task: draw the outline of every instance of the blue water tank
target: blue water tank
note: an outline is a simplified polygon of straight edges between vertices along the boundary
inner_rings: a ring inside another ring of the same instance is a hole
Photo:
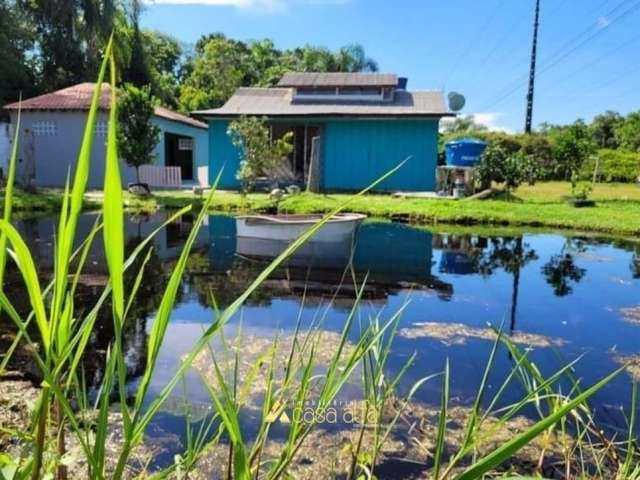
[[[472,138],[464,138],[448,142],[445,145],[445,150],[446,164],[450,166],[471,167],[475,166],[480,162],[480,158],[486,147],[487,143],[481,140]]]

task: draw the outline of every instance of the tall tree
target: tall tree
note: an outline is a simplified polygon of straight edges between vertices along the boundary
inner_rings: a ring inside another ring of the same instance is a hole
[[[244,52],[233,43],[223,38],[216,37],[207,42],[201,54],[194,59],[191,74],[185,79],[180,91],[180,103],[185,110],[195,110],[203,108],[212,108],[221,106],[235,91],[242,84],[246,73]]]
[[[79,11],[81,12],[78,0],[35,0],[31,1],[21,0],[21,5],[31,14],[38,36],[38,44],[40,67],[40,89],[44,91],[50,91],[82,81],[85,76],[86,63],[80,34],[81,28]]]
[[[628,114],[618,126],[616,130],[616,138],[621,148],[631,151],[640,152],[640,111],[636,111]]]
[[[36,93],[34,89],[36,70],[35,60],[27,53],[33,49],[35,38],[35,33],[22,9],[14,2],[10,0],[0,0],[0,66],[0,106],[15,100],[19,97],[20,91],[25,97]]]
[[[130,60],[129,65],[124,74],[124,80],[138,87],[142,87],[151,83],[151,75],[148,64],[142,34],[139,28],[139,19],[141,8],[140,0],[133,0],[131,8],[131,21],[133,28],[131,38],[131,43]]]
[[[595,116],[590,126],[594,141],[599,148],[609,148],[613,149],[618,148],[619,144],[615,134],[617,129],[623,121],[623,117],[618,113],[614,111],[609,110],[604,113]]]

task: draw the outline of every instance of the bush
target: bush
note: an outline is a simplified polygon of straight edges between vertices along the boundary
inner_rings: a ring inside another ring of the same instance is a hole
[[[594,171],[597,167],[596,181],[603,182],[635,182],[640,176],[640,153],[631,152],[607,149],[601,149],[595,154],[589,157],[583,165],[580,171],[579,178],[585,180],[592,180],[594,176]]]
[[[236,175],[243,187],[243,191],[250,190],[255,180],[261,176],[266,176],[271,180],[276,166],[293,151],[293,132],[288,132],[280,139],[272,140],[270,130],[265,118],[251,117],[242,117],[233,121],[229,125],[227,132],[235,146],[241,150],[241,156],[240,167]]]
[[[538,177],[538,166],[531,156],[526,154],[521,150],[513,152],[509,152],[505,147],[498,142],[489,145],[483,154],[481,160],[478,170],[481,183],[483,187],[487,187],[493,182],[500,183],[504,183],[507,189],[511,190],[516,188],[522,183],[527,182],[530,184],[534,184]]]

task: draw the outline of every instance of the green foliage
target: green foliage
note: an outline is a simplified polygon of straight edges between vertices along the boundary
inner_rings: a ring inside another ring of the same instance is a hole
[[[37,72],[35,63],[27,52],[33,49],[35,40],[35,33],[33,25],[26,21],[25,12],[14,2],[10,0],[0,0],[0,66],[0,106],[17,99],[21,91],[25,98],[35,93],[34,85]]]
[[[272,141],[270,131],[265,118],[253,117],[243,117],[230,123],[227,132],[231,138],[234,145],[240,149],[241,153],[240,167],[237,173],[237,177],[240,181],[245,191],[249,189],[254,180],[261,176],[272,177],[274,168],[293,152],[293,132],[288,132],[281,138]]]
[[[640,111],[629,113],[618,126],[616,130],[616,139],[622,149],[624,149],[635,152],[640,152]]]
[[[118,116],[119,128],[117,133],[119,156],[129,165],[136,168],[137,179],[139,183],[139,174],[138,170],[141,165],[152,163],[154,159],[153,151],[159,140],[160,128],[152,122],[154,111],[154,103],[148,86],[140,88],[130,85],[126,85],[119,99],[118,106]]]
[[[538,177],[538,167],[534,160],[522,150],[518,150],[509,153],[508,146],[504,146],[499,142],[495,142],[488,145],[483,154],[478,168],[479,172],[480,181],[483,186],[489,186],[492,182],[499,183],[504,183],[507,189],[511,190],[516,188],[522,183],[527,182],[534,185]]]
[[[570,179],[573,173],[578,171],[589,156],[595,149],[595,145],[590,135],[587,125],[583,121],[579,120],[568,126],[553,126],[549,128],[545,132],[549,139],[554,163],[553,167],[554,171],[554,178],[561,179]]]
[[[620,143],[616,137],[616,133],[618,129],[623,122],[623,117],[617,112],[610,110],[595,116],[590,126],[592,136],[594,141],[599,148],[608,149],[617,149]]]
[[[243,53],[230,42],[219,38],[214,38],[205,44],[201,55],[197,56],[193,62],[192,70],[185,80],[180,91],[180,103],[184,109],[190,111],[199,109],[220,107],[235,91],[242,83],[244,76],[243,66],[244,62]]]
[[[314,47],[309,45],[291,50],[278,50],[270,39],[246,42],[229,39],[219,32],[202,36],[196,44],[194,56],[185,65],[184,81],[180,88],[180,106],[187,111],[221,106],[240,86],[274,86],[285,73],[292,71],[336,72],[377,71],[377,63],[367,56],[362,46],[355,44],[343,47],[335,53],[325,48]]]
[[[590,180],[594,179],[601,182],[636,182],[640,176],[640,153],[619,150],[605,149],[601,149],[587,159],[584,163],[579,174],[581,180]]]

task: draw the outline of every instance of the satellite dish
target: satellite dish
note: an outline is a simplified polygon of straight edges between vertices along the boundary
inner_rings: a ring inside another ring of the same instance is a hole
[[[462,94],[455,92],[450,92],[448,95],[449,106],[450,110],[455,112],[460,111],[464,107],[466,102],[465,98]]]

